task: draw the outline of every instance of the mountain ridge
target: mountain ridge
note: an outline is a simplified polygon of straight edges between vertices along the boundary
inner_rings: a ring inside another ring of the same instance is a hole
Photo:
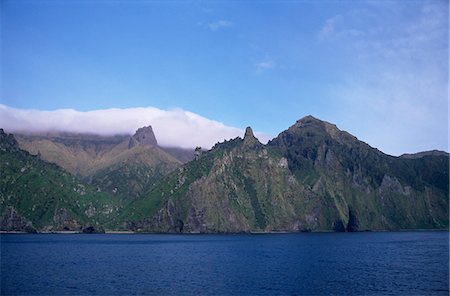
[[[167,178],[164,184],[136,202],[132,212],[139,218],[133,219],[129,227],[134,230],[164,232],[186,231],[191,232],[286,231],[378,230],[413,228],[446,228],[448,224],[448,179],[448,157],[433,157],[432,161],[418,161],[389,156],[333,125],[307,115],[265,145],[254,139],[251,129],[247,129],[244,138],[236,138],[216,145],[199,159],[197,166],[204,167],[200,172],[192,163],[186,165],[173,176]],[[160,207],[145,208],[145,203],[154,204],[158,200]],[[179,187],[179,180],[190,180],[189,184],[184,183]],[[138,213],[140,208],[147,209],[147,213]],[[445,172],[437,172],[437,167],[444,168]],[[435,172],[428,176],[420,171]],[[232,207],[236,201],[240,206]]]
[[[390,156],[363,142],[332,124],[306,115],[265,145],[259,142],[249,126],[243,136],[218,143],[207,152],[198,148],[195,160],[175,166],[153,179],[148,174],[154,167],[133,166],[133,157],[153,149],[164,154],[153,142],[129,148],[129,140],[123,140],[117,150],[126,149],[132,158],[125,157],[114,166],[107,166],[106,179],[96,176],[97,182],[105,193],[120,197],[122,190],[130,190],[123,200],[124,204],[113,221],[103,222],[107,228],[148,232],[181,232],[192,233],[292,231],[346,231],[448,228],[448,177],[448,154],[433,153],[412,158]],[[141,163],[138,156],[136,165]]]

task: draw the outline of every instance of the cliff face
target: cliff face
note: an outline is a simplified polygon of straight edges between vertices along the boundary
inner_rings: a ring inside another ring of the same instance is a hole
[[[231,148],[219,146],[204,155],[198,160],[190,163],[172,175],[167,182],[161,184],[151,192],[149,196],[138,201],[128,209],[126,216],[144,215],[153,211],[154,214],[129,224],[129,228],[163,232],[172,231],[195,232],[234,232],[258,230],[307,230],[317,223],[312,215],[319,209],[311,208],[312,204],[305,198],[292,202],[297,192],[303,192],[308,196],[308,191],[294,179],[293,175],[289,172],[286,159],[267,149],[260,143],[252,140],[251,150],[246,145],[250,142],[246,139],[236,139],[223,145]],[[301,208],[308,210],[311,214],[301,218],[297,213]]]
[[[360,229],[397,229],[420,228],[448,228],[448,199],[449,187],[448,182],[449,158],[447,153],[415,159],[410,159],[388,156],[364,143],[346,132],[341,131],[335,126],[309,116],[302,119],[268,144],[277,148],[288,159],[289,167],[300,182],[311,187],[314,192],[323,196],[329,196],[333,201],[340,214],[337,218],[345,221],[349,220],[349,209],[353,209],[354,214],[358,219]]]
[[[19,214],[17,212],[14,207],[9,206],[5,208],[0,218],[0,229],[3,231],[23,231],[32,233],[37,232],[33,226],[32,222],[28,220]]]
[[[360,141],[333,125],[308,116],[302,119],[281,134],[267,145],[263,145],[255,138],[251,129],[247,129],[244,139],[238,138],[218,145],[198,159],[182,167],[159,184],[145,197],[131,204],[123,215],[127,227],[135,230],[168,232],[223,232],[288,230],[293,231],[325,230],[346,231],[427,228],[448,228],[448,155],[429,156],[418,159],[407,159],[388,156]]]

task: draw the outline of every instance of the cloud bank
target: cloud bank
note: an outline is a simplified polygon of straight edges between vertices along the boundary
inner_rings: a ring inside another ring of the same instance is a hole
[[[0,127],[9,132],[35,132],[58,131],[82,133],[92,133],[101,135],[132,134],[140,127],[151,125],[155,133],[158,143],[162,146],[175,146],[189,148],[199,146],[210,149],[215,143],[234,138],[238,136],[243,137],[244,129],[228,126],[220,122],[211,120],[191,112],[180,109],[164,110],[152,107],[146,107],[119,109],[115,108],[89,111],[83,112],[72,109],[62,109],[50,111],[19,109],[0,104]],[[271,137],[265,133],[255,132],[256,136],[265,144]]]

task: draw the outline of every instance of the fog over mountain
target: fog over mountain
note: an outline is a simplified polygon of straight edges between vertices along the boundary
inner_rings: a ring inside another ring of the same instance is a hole
[[[62,109],[49,111],[17,109],[0,104],[0,126],[9,132],[37,132],[58,131],[82,133],[93,133],[103,135],[126,134],[133,134],[139,127],[151,125],[153,128],[161,146],[176,146],[186,148],[201,146],[205,148],[210,148],[217,142],[236,137],[243,134],[243,129],[229,126],[217,121],[206,118],[194,113],[180,109],[164,110],[153,107],[128,108],[124,109],[115,108],[89,111],[84,112],[71,109]],[[257,132],[255,133],[262,142],[266,142],[273,137],[263,133]]]

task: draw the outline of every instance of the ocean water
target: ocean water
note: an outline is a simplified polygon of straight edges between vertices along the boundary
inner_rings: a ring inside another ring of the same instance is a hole
[[[196,235],[118,234],[92,235],[60,234],[39,234],[35,235],[1,234],[1,295],[17,294],[122,295],[136,294],[155,295],[369,295],[449,295],[449,236],[447,231],[428,232],[312,233],[282,234]]]

